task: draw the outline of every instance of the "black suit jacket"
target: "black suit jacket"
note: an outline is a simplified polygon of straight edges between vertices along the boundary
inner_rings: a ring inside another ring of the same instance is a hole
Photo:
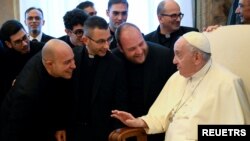
[[[32,58],[25,66],[16,80],[15,85],[11,89],[7,95],[3,103],[1,110],[1,118],[0,141],[44,141],[50,141],[54,140],[55,131],[61,129],[65,129],[66,118],[63,113],[67,111],[67,103],[66,99],[69,91],[68,86],[68,81],[61,78],[55,78],[49,75],[43,65],[41,59],[41,54],[40,52]]]
[[[71,48],[77,47],[75,45],[74,46],[70,40],[69,36],[67,35],[65,35],[58,38],[59,39],[66,42]]]
[[[41,43],[42,42],[44,42],[45,43],[51,39],[54,39],[55,37],[50,36],[44,33],[42,33]]]
[[[160,27],[158,26],[157,30],[154,31],[146,35],[145,36],[145,40],[157,43],[169,48],[170,48],[172,53],[173,53],[173,48],[176,41],[179,37],[188,32],[193,31],[197,31],[198,33],[198,29],[190,27],[180,26],[180,28],[176,31],[170,34],[170,38],[168,39],[163,39],[166,37],[164,37],[165,35],[160,34]]]
[[[148,54],[144,63],[143,68],[141,73],[143,74],[143,91],[142,89],[143,94],[142,97],[137,97],[128,93],[129,97],[129,112],[131,112],[135,117],[139,116],[146,115],[149,109],[155,100],[170,76],[176,71],[175,66],[172,62],[172,58],[171,56],[170,49],[164,47],[158,44],[150,42],[147,42],[148,48]],[[127,72],[128,72],[129,67],[126,66],[130,64],[122,53],[117,49],[113,49],[113,53],[119,57],[119,58],[125,62],[126,73]],[[154,136],[156,135],[150,136],[149,137],[148,141],[160,141],[164,140],[164,134],[161,134],[161,135]],[[142,108],[138,109],[136,108],[139,101],[140,101],[143,100],[143,106],[138,106]],[[130,81],[138,81],[136,80],[130,79]],[[133,82],[129,82],[127,79],[128,83],[132,83]],[[138,101],[136,102],[131,102],[133,101]],[[127,77],[129,77],[127,73]],[[128,91],[132,91],[134,90],[130,90]]]
[[[22,54],[18,52],[13,49],[7,48],[9,47],[4,46],[4,52],[0,55],[2,56],[0,62],[2,67],[0,70],[0,83],[1,81],[0,90],[0,108],[1,106],[2,100],[3,100],[6,94],[9,90],[11,87],[13,81],[22,69],[28,60],[34,55],[41,50],[44,45],[44,43],[30,41],[30,52],[25,54]]]
[[[81,69],[89,69],[87,68],[83,68],[82,65],[86,65],[83,60],[88,56],[87,51],[85,47],[76,47],[74,49],[76,64],[76,69],[73,75],[74,98],[73,107],[73,118],[71,123],[72,127],[69,131],[70,140],[78,141],[82,139],[70,138],[73,136],[77,136],[77,138],[81,138],[90,141],[107,141],[109,133],[119,126],[116,125],[117,120],[110,117],[111,111],[115,109],[126,110],[127,100],[126,86],[123,66],[119,59],[109,52],[103,57],[99,57],[99,61],[96,67],[95,74],[93,75],[92,88],[88,94],[80,93],[82,88],[84,84],[81,84],[81,79],[79,78],[84,78],[85,75]],[[82,95],[87,95],[90,97],[86,100],[89,101],[89,105],[86,107],[79,108],[80,103],[84,101],[78,101]],[[87,120],[79,119],[76,109],[80,109],[82,115],[87,118]],[[84,132],[77,133],[82,130]]]

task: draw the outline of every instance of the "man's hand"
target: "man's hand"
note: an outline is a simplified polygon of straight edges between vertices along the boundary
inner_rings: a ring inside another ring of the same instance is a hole
[[[64,130],[58,130],[60,131],[56,131],[55,135],[56,141],[66,141],[66,131]]]
[[[127,112],[123,111],[116,110],[112,110],[111,118],[112,117],[119,119],[122,123],[123,123],[129,127],[143,127],[143,128],[147,127],[147,125],[142,119],[138,118],[136,118],[131,114]]]
[[[203,29],[204,32],[213,32],[211,31],[218,29],[216,28],[220,27],[220,25],[215,25],[211,26],[205,27]]]

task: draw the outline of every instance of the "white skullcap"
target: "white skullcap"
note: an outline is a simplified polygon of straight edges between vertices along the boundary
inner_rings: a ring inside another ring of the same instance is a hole
[[[183,37],[188,43],[204,52],[209,53],[211,53],[210,46],[210,44],[207,38],[203,33],[197,32],[191,31],[193,32],[189,32],[183,35]]]

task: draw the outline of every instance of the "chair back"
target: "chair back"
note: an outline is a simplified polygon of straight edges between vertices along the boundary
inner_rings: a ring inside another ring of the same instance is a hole
[[[125,141],[129,138],[132,137],[136,137],[137,141],[147,141],[147,135],[144,129],[142,128],[130,128],[127,127],[123,128],[117,129],[111,132],[109,136],[109,141]]]
[[[205,34],[209,40],[210,42],[211,49],[212,55],[212,59],[216,61],[218,63],[226,67],[230,70],[237,75],[242,78],[243,81],[245,86],[248,99],[248,103],[250,100],[250,25],[231,25],[229,26],[222,26],[215,30],[211,32],[205,32]]]

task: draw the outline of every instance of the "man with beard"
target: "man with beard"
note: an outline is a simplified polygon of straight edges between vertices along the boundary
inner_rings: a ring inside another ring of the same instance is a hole
[[[9,90],[12,86],[12,84],[18,74],[29,59],[40,50],[41,50],[44,45],[44,43],[39,42],[35,42],[29,41],[27,33],[24,28],[22,24],[18,21],[14,20],[10,20],[5,22],[2,26],[0,30],[1,39],[3,44],[3,51],[1,54],[1,58],[0,62],[1,66],[3,66],[0,70],[0,95],[0,106],[2,101],[2,100],[5,96],[5,95]]]
[[[43,11],[39,8],[33,7],[29,7],[25,12],[25,23],[28,27],[29,35],[29,40],[34,41],[42,42],[46,42],[54,38],[54,37],[47,35],[46,34],[42,32],[42,26],[44,25],[45,21],[43,17]]]
[[[124,62],[128,89],[128,111],[135,116],[141,116],[148,113],[147,112],[153,103],[162,89],[168,79],[175,71],[175,66],[172,61],[169,49],[158,44],[150,42],[144,40],[143,36],[140,30],[136,25],[129,23],[122,23],[117,29],[115,35],[118,43],[118,47],[111,51],[117,56]],[[158,134],[156,135],[148,136],[148,141],[162,141],[164,138],[164,134]]]

